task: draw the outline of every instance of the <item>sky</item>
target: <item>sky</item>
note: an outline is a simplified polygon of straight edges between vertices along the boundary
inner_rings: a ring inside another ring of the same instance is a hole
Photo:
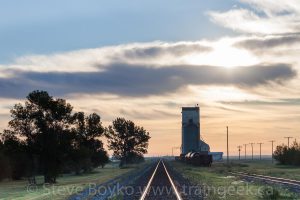
[[[300,31],[300,3],[296,0],[205,0],[201,1],[159,0],[106,1],[93,0],[87,1],[72,0],[43,2],[36,0],[18,1],[14,0],[8,1],[0,0],[0,131],[5,129],[10,118],[9,111],[15,103],[24,102],[26,95],[33,90],[45,90],[55,97],[64,98],[74,106],[74,110],[100,114],[104,125],[108,126],[115,117],[124,117],[133,121],[150,132],[149,155],[162,155],[171,154],[173,148],[181,145],[181,107],[199,105],[201,116],[201,136],[210,146],[212,151],[226,151],[226,126],[229,126],[230,155],[237,155],[237,145],[262,142],[262,154],[271,154],[271,140],[276,140],[275,144],[287,143],[285,136],[291,136],[300,141],[300,79],[299,75]],[[260,152],[257,143],[254,147],[254,153]]]

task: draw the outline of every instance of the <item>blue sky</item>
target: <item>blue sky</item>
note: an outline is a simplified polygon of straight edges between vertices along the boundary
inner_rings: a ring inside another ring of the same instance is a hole
[[[280,144],[285,142],[283,135],[299,137],[300,99],[300,57],[300,5],[299,0],[166,0],[130,0],[126,1],[114,0],[103,1],[97,0],[80,1],[0,0],[0,132],[5,129],[10,118],[10,109],[15,103],[22,102],[28,93],[34,90],[45,90],[55,97],[64,98],[74,106],[74,110],[100,114],[104,125],[108,126],[115,117],[125,117],[146,128],[152,136],[148,154],[167,154],[173,146],[180,146],[180,132],[181,128],[180,115],[181,107],[199,104],[201,109],[201,136],[210,144],[213,151],[223,151],[225,147],[225,128],[228,124],[236,139],[232,141],[231,155],[237,153],[236,147],[246,141],[267,143],[274,139]],[[263,151],[269,153],[269,146],[264,145]]]
[[[193,0],[188,2],[180,0],[145,0],[147,1],[133,0],[121,3],[117,0],[103,1],[96,0],[84,1],[72,0],[62,1],[56,0],[48,1],[32,0],[20,1],[16,0],[4,1],[0,2],[0,63],[6,63],[11,61],[17,57],[30,54],[43,54],[87,48],[91,48],[103,46],[136,42],[146,42],[158,40],[167,41],[196,40],[204,38],[215,38],[225,35],[234,35],[232,31],[221,27],[211,22],[206,15],[206,11],[213,10],[217,10],[221,11],[230,9],[239,2],[228,0]]]

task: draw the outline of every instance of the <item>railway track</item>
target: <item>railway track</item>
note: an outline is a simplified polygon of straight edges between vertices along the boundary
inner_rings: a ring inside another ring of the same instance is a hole
[[[252,174],[241,172],[230,172],[230,174],[244,178],[249,180],[257,180],[265,183],[269,183],[278,184],[286,187],[295,191],[300,192],[300,181],[289,179],[282,178],[269,176],[260,175],[256,174]]]
[[[173,180],[163,160],[160,160],[156,166],[144,190],[140,198],[138,199],[143,200],[150,200],[154,199],[159,200],[159,199],[164,200],[182,200],[182,197],[181,197],[179,192],[175,185]]]

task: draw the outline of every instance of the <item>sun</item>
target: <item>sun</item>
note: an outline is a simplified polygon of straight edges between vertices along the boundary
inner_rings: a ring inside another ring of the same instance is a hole
[[[216,42],[213,46],[213,50],[209,52],[200,54],[196,54],[196,53],[186,56],[185,60],[188,64],[197,65],[205,65],[220,66],[228,68],[232,68],[242,66],[248,66],[255,65],[259,63],[259,59],[254,55],[248,51],[246,50],[235,47],[230,43],[225,41],[218,41],[220,42]]]

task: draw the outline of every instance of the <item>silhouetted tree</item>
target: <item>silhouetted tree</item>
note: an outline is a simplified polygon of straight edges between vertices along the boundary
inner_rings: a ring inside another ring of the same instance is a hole
[[[113,156],[121,160],[120,165],[121,166],[127,163],[134,162],[136,157],[137,158],[143,157],[143,154],[147,153],[148,143],[150,137],[148,132],[142,127],[136,126],[132,121],[122,118],[118,118],[114,120],[112,126],[109,127],[106,133],[106,137],[108,138],[108,146],[110,150],[113,150]]]
[[[85,117],[85,115],[82,111],[74,114],[73,119],[75,126],[76,127],[72,130],[75,135],[74,152],[78,152],[73,155],[73,161],[76,167],[77,175],[82,168],[86,172],[91,171],[92,167],[97,167],[104,164],[108,161],[108,157],[106,152],[103,147],[103,143],[98,139],[104,134],[104,129],[102,125],[100,116],[95,113]]]
[[[26,150],[26,146],[25,143],[18,138],[11,134],[10,133],[9,131],[5,130],[3,135],[2,133],[3,143],[3,151],[7,158],[9,162],[10,173],[10,177],[14,180],[18,180],[27,175],[27,171],[29,166],[29,162]]]
[[[30,156],[31,163],[35,163],[34,159],[36,155],[39,157],[39,161],[44,177],[45,183],[56,183],[56,178],[60,171],[64,157],[71,142],[71,135],[69,130],[71,113],[72,111],[72,106],[62,99],[55,99],[46,92],[44,91],[33,91],[28,95],[24,106],[17,103],[11,111],[12,120],[9,123],[10,131],[7,131],[8,134],[23,138],[28,146],[28,152]]]
[[[280,164],[287,165],[295,165],[299,166],[300,164],[300,145],[296,142],[294,142],[290,147],[283,145],[277,146],[275,151],[274,152],[274,157]]]
[[[10,168],[9,161],[4,152],[4,145],[2,141],[0,139],[0,181],[4,179],[4,178],[8,178],[9,177],[11,173],[10,172]]]
[[[91,157],[93,165],[93,167],[97,167],[101,166],[103,169],[106,163],[107,164],[109,162],[109,158],[107,153],[106,151],[101,149],[102,150],[99,150],[93,153],[92,157]]]
[[[44,183],[55,183],[59,173],[66,171],[70,169],[78,173],[82,170],[87,171],[91,171],[93,167],[104,166],[108,161],[107,152],[104,150],[102,141],[99,138],[104,134],[104,129],[101,123],[100,116],[94,113],[86,117],[83,112],[72,114],[72,106],[63,99],[56,99],[51,96],[45,91],[33,91],[28,95],[24,104],[16,104],[11,111],[12,118],[9,122],[9,128],[0,134],[2,140],[0,144],[0,161],[1,173],[5,168],[7,174],[11,174],[12,178],[18,179],[26,175],[29,179],[30,183],[35,183],[35,174],[41,172],[44,176]],[[7,177],[0,174],[0,179]]]
[[[2,137],[7,139],[8,138],[25,138],[24,141],[26,144],[26,148],[25,150],[27,155],[28,163],[30,163],[30,165],[27,170],[27,176],[32,177],[34,183],[35,181],[35,173],[37,169],[36,163],[37,163],[35,159],[36,157],[36,152],[35,143],[37,134],[36,130],[37,130],[35,125],[34,124],[34,118],[31,111],[33,109],[29,103],[25,101],[25,106],[24,106],[20,104],[15,104],[13,108],[13,109],[10,110],[12,119],[13,120],[9,121],[9,126],[10,130],[5,130],[4,133],[1,133]],[[9,154],[5,156],[9,157]]]

